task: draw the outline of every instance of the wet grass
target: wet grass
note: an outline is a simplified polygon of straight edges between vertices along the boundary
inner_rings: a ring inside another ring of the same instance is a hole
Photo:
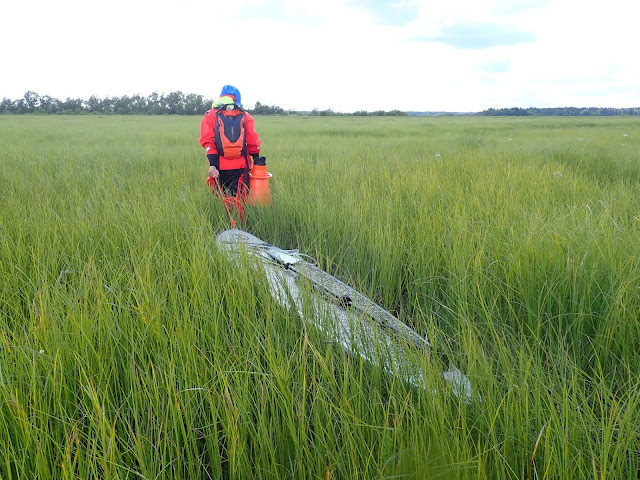
[[[236,266],[214,247],[214,235],[229,226],[224,210],[205,187],[206,161],[198,143],[198,117],[4,117],[0,119],[0,420],[0,478],[470,478],[636,478],[639,466],[640,349],[639,172],[640,122],[633,118],[256,118],[272,178],[273,206],[249,209],[246,229],[274,245],[312,254],[326,270],[357,287],[420,332],[468,375],[484,402],[470,406],[449,395],[418,391],[328,344],[271,298],[263,277],[250,265]],[[435,369],[426,363],[429,387],[444,389]]]

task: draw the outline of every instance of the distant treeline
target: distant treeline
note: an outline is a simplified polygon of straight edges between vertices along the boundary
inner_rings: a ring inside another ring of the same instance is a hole
[[[605,116],[628,115],[640,115],[640,107],[632,108],[602,108],[596,107],[582,108],[572,107],[550,108],[519,108],[511,108],[495,109],[491,108],[478,113],[478,115],[489,116]]]
[[[384,111],[380,110],[371,112],[361,110],[351,113],[346,113],[336,112],[331,109],[321,110],[315,109],[309,112],[293,112],[295,113],[299,113],[311,115],[326,116],[407,116],[410,114],[398,110]]]
[[[92,96],[87,100],[79,98],[68,98],[64,101],[45,95],[41,95],[32,91],[27,91],[22,99],[12,100],[4,97],[0,103],[0,114],[113,114],[124,115],[128,114],[147,115],[203,115],[211,106],[213,101],[197,94],[185,94],[180,91],[172,92],[166,95],[155,92],[145,97],[137,94],[130,96],[100,98],[96,96]],[[254,107],[247,109],[250,113],[260,115],[315,115],[322,116],[345,115],[368,116],[404,116],[409,114],[397,110],[368,112],[362,111],[346,114],[335,112],[331,109],[306,111],[285,110],[280,107],[256,102]]]
[[[79,98],[68,98],[63,101],[46,95],[42,96],[35,92],[27,91],[22,99],[14,100],[4,98],[0,104],[0,113],[7,114],[27,114],[34,113],[57,114],[77,114],[88,113],[111,114],[140,114],[147,115],[164,114],[199,115],[211,108],[212,100],[205,100],[202,95],[190,94],[186,95],[179,91],[166,95],[155,92],[145,97],[137,94],[130,96],[100,98],[96,96],[92,96],[87,100]]]
[[[198,94],[185,94],[180,91],[172,92],[166,95],[155,92],[147,96],[137,94],[130,96],[100,98],[94,95],[87,100],[79,98],[68,98],[64,101],[45,95],[41,95],[32,91],[27,91],[22,99],[12,100],[4,97],[0,103],[0,114],[31,114],[35,113],[50,114],[115,114],[124,115],[128,114],[147,115],[201,115],[211,107],[213,101]],[[640,107],[630,108],[604,108],[594,107],[584,108],[572,107],[550,108],[514,108],[491,109],[476,113],[464,113],[464,115],[499,116],[595,116],[640,115]],[[351,113],[341,113],[330,109],[305,111],[285,110],[278,106],[262,104],[259,100],[253,107],[246,108],[250,113],[260,115],[301,115],[334,116],[392,116],[425,115],[461,115],[453,112],[405,112],[397,110],[385,111],[380,110],[371,112],[362,110]]]

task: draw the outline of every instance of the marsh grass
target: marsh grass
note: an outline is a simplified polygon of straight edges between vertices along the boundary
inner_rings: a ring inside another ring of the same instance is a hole
[[[316,258],[320,266],[364,292],[434,343],[434,358],[446,358],[468,375],[482,401],[469,405],[448,394],[434,362],[422,357],[428,389],[419,391],[338,348],[274,301],[259,270],[248,261],[237,267],[214,246],[215,233],[229,227],[225,211],[204,186],[206,163],[197,143],[199,118],[0,116],[0,445],[2,478],[388,478],[636,478],[639,466],[640,380],[638,303],[640,286],[638,164],[640,129],[637,119],[353,118],[256,118],[271,172],[272,208],[249,208],[245,229],[281,248],[296,248]]]

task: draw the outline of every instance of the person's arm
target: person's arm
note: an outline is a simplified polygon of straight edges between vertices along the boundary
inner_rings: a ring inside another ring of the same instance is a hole
[[[215,143],[215,111],[209,110],[204,116],[201,122],[200,133],[200,145],[204,148],[207,155],[214,154],[218,154],[218,152]]]
[[[254,120],[250,114],[246,113],[245,122],[245,137],[247,149],[247,153],[254,158],[259,155],[261,142],[259,138],[258,134],[255,129]]]
[[[208,174],[210,177],[217,178],[219,174],[219,155],[215,143],[215,113],[208,111],[204,116],[201,122],[201,129],[200,144],[205,150],[209,164],[209,169]]]
[[[215,153],[217,154],[209,154],[208,153],[207,158],[209,162],[209,169],[208,173],[210,177],[217,178],[219,174],[219,154]]]

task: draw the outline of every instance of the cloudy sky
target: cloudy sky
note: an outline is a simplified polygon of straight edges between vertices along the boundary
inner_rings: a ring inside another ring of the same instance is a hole
[[[640,107],[640,63],[637,59],[638,11],[635,0],[396,0],[114,0],[105,3],[84,0],[24,0],[2,2],[0,98],[20,99],[28,89],[60,99],[116,96],[179,91],[215,98],[224,83],[239,87],[245,107],[258,102],[294,109],[327,109],[346,112],[358,110],[479,111],[487,108],[577,106]]]

